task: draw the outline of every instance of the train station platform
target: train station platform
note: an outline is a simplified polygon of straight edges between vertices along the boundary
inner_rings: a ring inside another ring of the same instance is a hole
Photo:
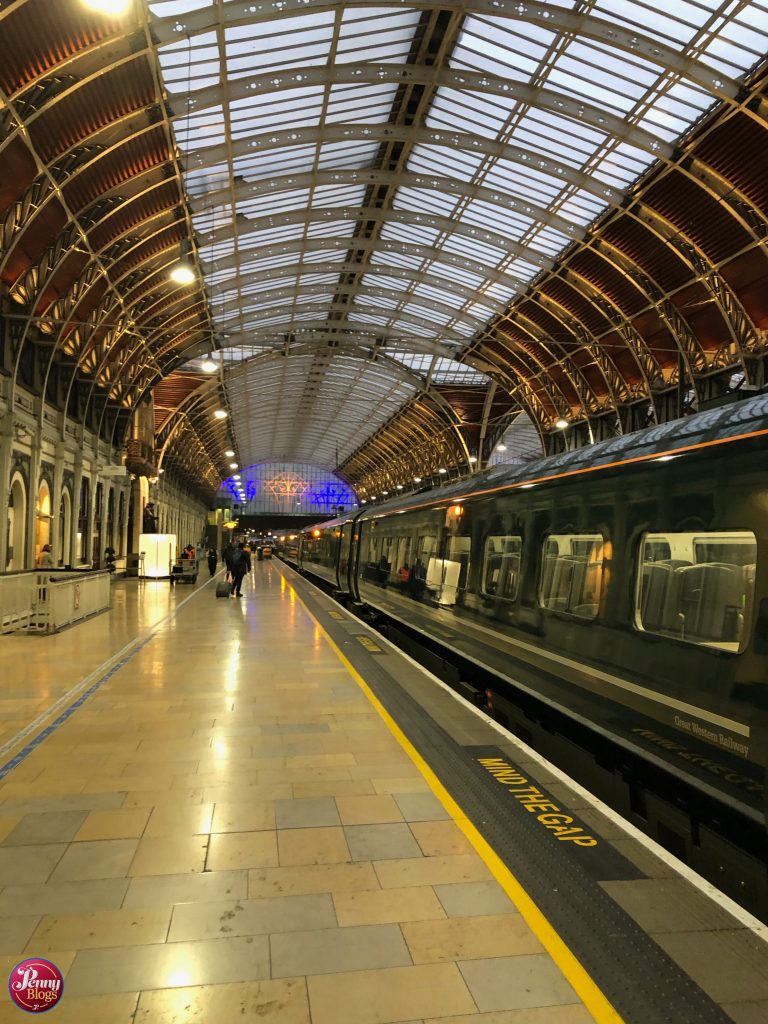
[[[210,580],[187,590],[162,583],[116,582],[111,613],[54,637],[8,637],[0,640],[0,752],[0,952],[6,976],[25,957],[45,957],[64,972],[64,993],[54,1009],[58,1024],[179,1024],[239,1020],[279,1024],[636,1024],[762,1023],[768,1020],[768,931],[679,867],[673,859],[610,816],[585,793],[281,562],[255,562],[241,599],[217,600]],[[20,1010],[5,996],[0,1003],[0,1022],[19,1020]]]

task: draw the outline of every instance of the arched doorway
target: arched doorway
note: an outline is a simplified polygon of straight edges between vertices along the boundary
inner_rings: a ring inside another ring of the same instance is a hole
[[[66,566],[71,564],[71,541],[72,519],[72,503],[69,490],[65,489],[62,492],[59,521],[59,527],[60,531],[58,556],[54,552],[54,560]]]
[[[36,505],[35,552],[35,565],[39,564],[40,557],[43,546],[51,542],[50,532],[51,520],[51,495],[47,481],[41,480],[39,487]],[[58,559],[60,552],[54,552],[54,560]]]
[[[6,570],[20,570],[24,568],[24,555],[26,531],[25,527],[27,510],[26,491],[23,479],[18,474],[13,477],[9,496],[8,509],[7,558]]]

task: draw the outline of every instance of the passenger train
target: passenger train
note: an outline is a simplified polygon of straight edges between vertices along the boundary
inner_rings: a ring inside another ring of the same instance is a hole
[[[498,466],[451,484],[367,507],[303,531],[297,567],[330,587],[341,598],[385,620],[400,637],[417,635],[456,664],[481,695],[490,686],[495,710],[517,734],[552,753],[570,721],[569,749],[579,751],[568,763],[605,762],[585,778],[637,820],[657,819],[654,831],[672,850],[700,867],[710,859],[723,863],[723,831],[736,847],[765,847],[765,780],[768,692],[768,395],[762,395],[671,423],[520,466]],[[765,893],[765,862],[747,855],[739,877],[757,872]],[[657,774],[660,782],[654,795],[641,782]],[[686,783],[675,800],[670,779]]]

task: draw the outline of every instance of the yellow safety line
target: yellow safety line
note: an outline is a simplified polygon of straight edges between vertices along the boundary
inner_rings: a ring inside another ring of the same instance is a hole
[[[622,1018],[518,880],[468,818],[372,691],[361,675],[344,654],[289,581],[285,579],[287,584],[350,675],[361,689],[398,742],[422,774],[433,793],[440,801],[489,869],[491,873],[513,903],[530,928],[577,994],[597,1024],[624,1024]]]

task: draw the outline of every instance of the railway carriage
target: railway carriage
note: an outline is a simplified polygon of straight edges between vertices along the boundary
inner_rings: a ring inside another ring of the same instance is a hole
[[[304,531],[299,564],[341,596],[381,616],[404,647],[424,646],[480,694],[489,690],[496,715],[642,824],[689,862],[723,861],[723,841],[746,849],[735,873],[765,887],[765,859],[751,854],[765,844],[765,775],[768,690],[768,395],[519,467],[499,467],[448,486],[384,503]],[[655,792],[637,780],[656,778]]]

